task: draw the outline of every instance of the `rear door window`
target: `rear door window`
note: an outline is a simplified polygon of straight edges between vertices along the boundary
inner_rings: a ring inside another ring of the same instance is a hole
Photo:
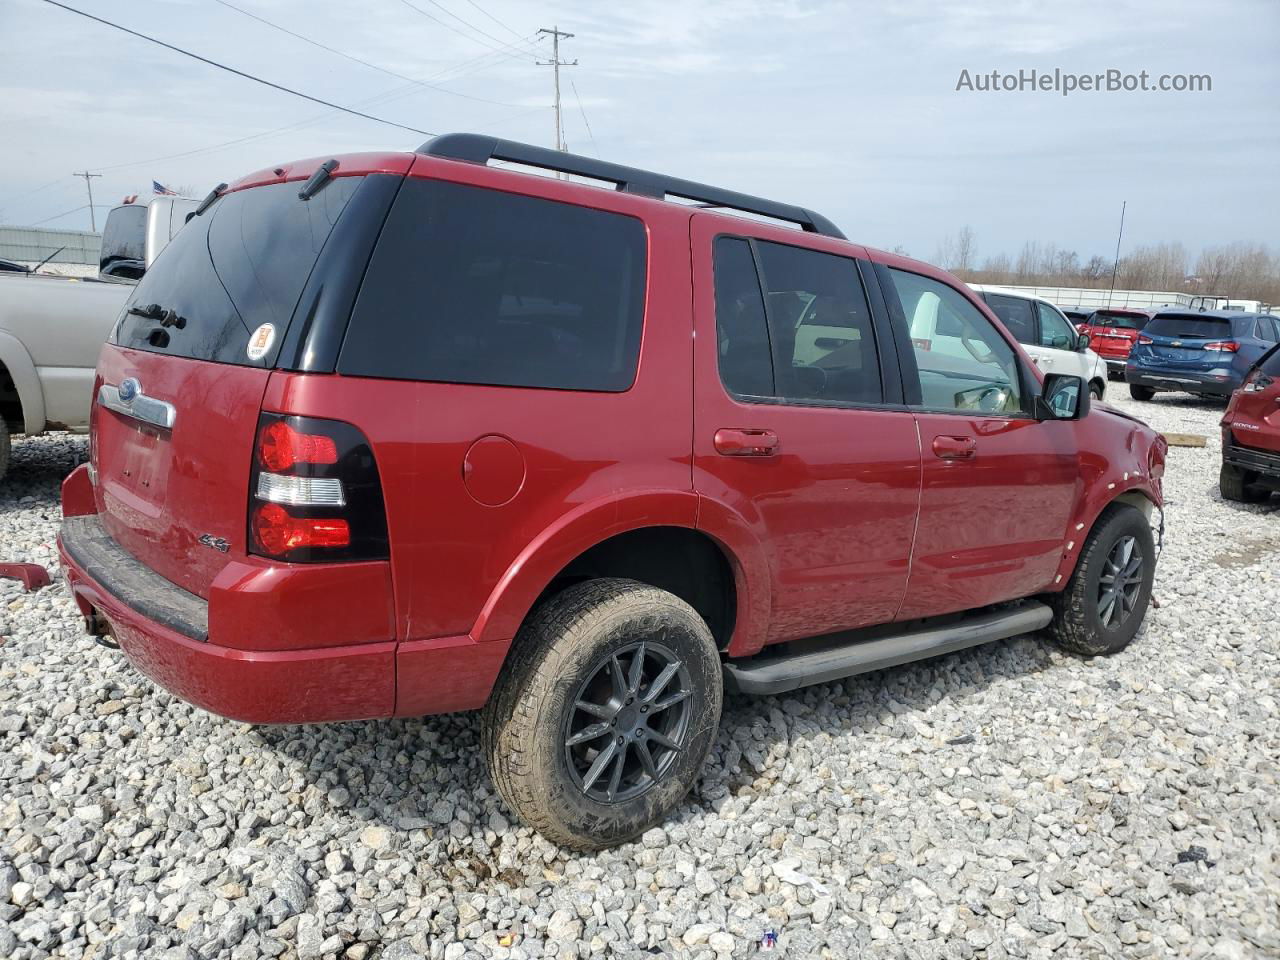
[[[1030,344],[1036,343],[1036,328],[1032,302],[1023,298],[987,293],[984,298],[992,310],[1019,343]]]
[[[784,244],[720,236],[714,249],[719,370],[727,390],[741,397],[835,405],[881,404],[884,396],[873,324],[856,262],[848,258]]]
[[[342,374],[397,379],[612,392],[629,390],[637,369],[645,300],[647,237],[642,222],[630,216],[542,199],[451,183],[410,178],[403,184],[374,250],[338,362]]]

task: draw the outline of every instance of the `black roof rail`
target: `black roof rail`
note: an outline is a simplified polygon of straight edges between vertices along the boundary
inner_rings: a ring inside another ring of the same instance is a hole
[[[674,196],[711,206],[734,209],[797,224],[805,231],[839,239],[847,238],[830,220],[810,210],[708,185],[573,154],[485,135],[468,133],[451,133],[438,136],[425,143],[415,152],[426,155],[484,164],[493,159],[537,167],[614,183],[617,190],[658,199]]]

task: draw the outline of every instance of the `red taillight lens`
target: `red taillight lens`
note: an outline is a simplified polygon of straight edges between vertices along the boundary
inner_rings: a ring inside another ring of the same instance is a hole
[[[282,555],[301,549],[348,547],[351,541],[350,529],[346,519],[331,517],[294,517],[279,505],[268,503],[257,507],[252,520],[252,530],[256,544],[270,555]]]
[[[1204,350],[1220,352],[1238,352],[1240,344],[1235,341],[1220,341],[1207,343],[1202,346]]]
[[[1136,341],[1138,344],[1147,345],[1154,343],[1153,338],[1145,335],[1139,335]]]
[[[259,432],[258,454],[262,464],[273,473],[284,473],[299,464],[333,464],[337,462],[337,450],[334,440],[327,436],[301,433],[282,420],[274,420]]]
[[[372,447],[361,431],[349,422],[265,412],[260,415],[249,480],[248,501],[248,540],[251,553],[293,563],[386,560],[390,552],[381,481]]]

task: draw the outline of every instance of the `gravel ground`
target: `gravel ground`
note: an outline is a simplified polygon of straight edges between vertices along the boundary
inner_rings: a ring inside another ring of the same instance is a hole
[[[475,720],[464,716],[306,728],[253,728],[207,715],[161,692],[116,654],[90,643],[59,586],[26,596],[12,581],[0,585],[0,957],[367,958],[755,956],[765,930],[777,932],[776,957],[1252,957],[1280,955],[1280,770],[1279,496],[1260,508],[1221,503],[1216,490],[1219,408],[1179,396],[1145,404],[1117,401],[1164,430],[1208,434],[1208,449],[1172,449],[1167,479],[1169,532],[1156,583],[1157,608],[1132,648],[1111,660],[1081,661],[1029,637],[771,699],[730,699],[705,780],[671,823],[614,852],[569,855],[513,823],[481,770]],[[12,476],[0,486],[0,554],[53,566],[59,478],[86,452],[83,439],[55,437],[17,442]]]

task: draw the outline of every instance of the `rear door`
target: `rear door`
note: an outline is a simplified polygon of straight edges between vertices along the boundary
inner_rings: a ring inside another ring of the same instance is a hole
[[[338,177],[307,201],[298,199],[298,183],[276,183],[228,193],[182,229],[138,285],[99,359],[92,447],[99,512],[107,532],[127,551],[175,584],[203,597],[228,559],[246,554],[246,516],[251,455],[263,394],[301,292],[336,223],[355,205],[371,201],[373,177]]]
[[[950,613],[1035,594],[1051,586],[1080,489],[1075,425],[1068,422],[1038,422],[1029,415],[1031,394],[1040,386],[1008,340],[968,298],[937,278],[877,265],[876,272],[897,331],[906,332],[922,314],[936,315],[939,335],[928,345],[899,335],[904,395],[914,410],[922,445],[923,482],[911,574],[899,620]]]
[[[760,225],[702,214],[693,216],[691,234],[695,275],[695,379],[694,482],[699,494],[730,507],[749,524],[767,554],[773,586],[770,643],[893,620],[906,589],[920,480],[920,451],[914,423],[903,403],[882,314],[877,320],[864,288],[862,249],[821,239],[811,248],[798,235]]]

